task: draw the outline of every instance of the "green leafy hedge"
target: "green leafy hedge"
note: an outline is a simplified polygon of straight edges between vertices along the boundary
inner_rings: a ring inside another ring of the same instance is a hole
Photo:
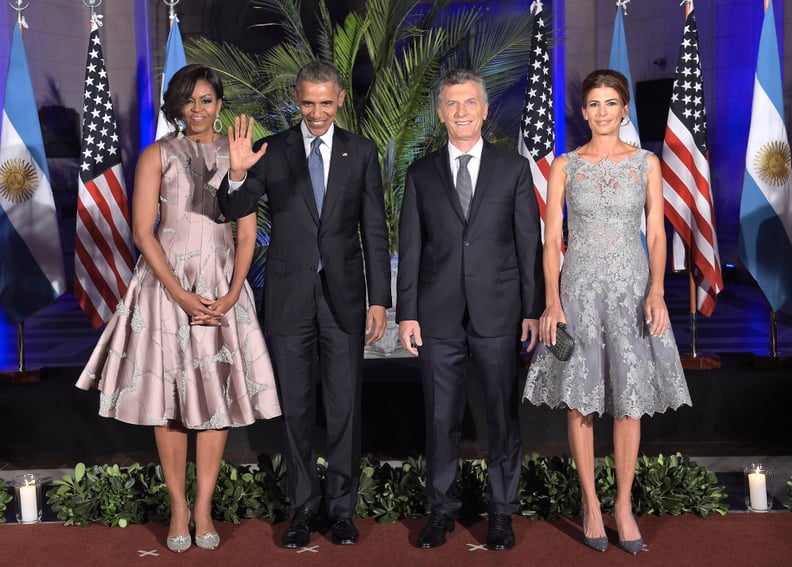
[[[4,485],[0,484],[0,523],[5,522],[5,515],[7,507],[13,498],[12,497],[10,489]]]
[[[169,516],[170,500],[160,465],[135,465],[125,468],[114,465],[97,465],[90,467],[78,463],[73,473],[55,481],[47,494],[49,505],[66,525],[89,525],[93,523],[123,527],[130,523],[153,521],[166,523]],[[725,489],[718,484],[714,474],[678,453],[670,456],[641,457],[638,462],[633,491],[635,514],[674,514],[691,513],[705,517],[714,512],[724,515],[727,511]],[[256,466],[236,466],[222,462],[213,500],[213,513],[217,519],[238,524],[242,518],[261,518],[275,523],[288,518],[288,503],[285,463],[277,453]],[[424,491],[426,484],[426,466],[423,457],[409,459],[398,466],[366,457],[362,461],[357,516],[374,518],[383,523],[425,516],[428,512]],[[543,519],[577,515],[580,511],[580,491],[575,463],[568,457],[543,457],[532,453],[523,458],[519,492],[520,513],[528,518]],[[486,462],[482,460],[461,461],[454,489],[463,501],[462,515],[474,517],[486,511],[485,491],[488,477]],[[605,512],[612,512],[615,495],[615,471],[612,457],[607,457],[598,464],[596,471],[597,487]],[[187,463],[187,497],[192,500],[195,490],[195,465]],[[316,465],[323,479],[327,463],[321,458]],[[0,507],[9,500],[0,497]]]

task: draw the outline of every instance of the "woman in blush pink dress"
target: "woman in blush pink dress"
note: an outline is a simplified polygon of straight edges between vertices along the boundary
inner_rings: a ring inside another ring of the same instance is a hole
[[[255,420],[273,418],[281,413],[269,355],[255,310],[254,296],[245,278],[252,260],[257,229],[255,213],[237,221],[236,245],[230,224],[222,217],[216,199],[216,190],[229,165],[228,139],[220,133],[219,113],[222,105],[223,88],[217,73],[205,67],[189,64],[174,75],[165,94],[163,110],[168,120],[180,128],[147,147],[138,160],[133,198],[133,238],[141,253],[128,289],[107,326],[76,385],[83,389],[100,389],[100,415],[128,423],[153,426],[159,456],[171,500],[171,514],[167,545],[174,552],[186,551],[192,543],[189,530],[191,516],[185,488],[188,430],[196,430],[197,488],[193,512],[196,546],[213,550],[220,542],[211,517],[212,498],[229,429],[250,424]]]

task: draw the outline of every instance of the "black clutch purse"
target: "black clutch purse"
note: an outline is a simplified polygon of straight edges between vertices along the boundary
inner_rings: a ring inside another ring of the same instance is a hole
[[[546,344],[546,347],[559,361],[568,361],[572,354],[575,344],[573,337],[566,331],[566,324],[559,322],[557,325],[556,341],[555,345]]]

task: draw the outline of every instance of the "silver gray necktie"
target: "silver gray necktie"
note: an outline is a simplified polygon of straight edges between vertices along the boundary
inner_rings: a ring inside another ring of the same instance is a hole
[[[312,140],[308,161],[308,166],[314,194],[316,200],[317,210],[320,218],[322,213],[325,189],[324,184],[324,172],[323,159],[320,150],[320,146],[322,142],[321,138],[317,137]]]
[[[472,181],[467,166],[468,163],[473,156],[466,154],[458,156],[459,164],[459,169],[457,173],[456,184],[456,188],[464,217],[467,219],[472,198]]]

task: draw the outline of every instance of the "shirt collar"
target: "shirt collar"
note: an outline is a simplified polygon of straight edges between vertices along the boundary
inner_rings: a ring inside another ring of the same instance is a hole
[[[300,127],[304,142],[309,148],[315,136],[308,129],[303,119],[300,123]],[[332,147],[332,142],[334,131],[334,123],[332,123],[327,131],[322,136],[318,136],[322,139],[323,144],[325,144],[328,148]]]
[[[470,150],[466,152],[462,152],[457,148],[450,142],[448,144],[448,149],[450,161],[453,163],[456,158],[464,154],[472,155],[475,159],[480,160],[483,148],[483,138],[480,137],[476,143]]]

